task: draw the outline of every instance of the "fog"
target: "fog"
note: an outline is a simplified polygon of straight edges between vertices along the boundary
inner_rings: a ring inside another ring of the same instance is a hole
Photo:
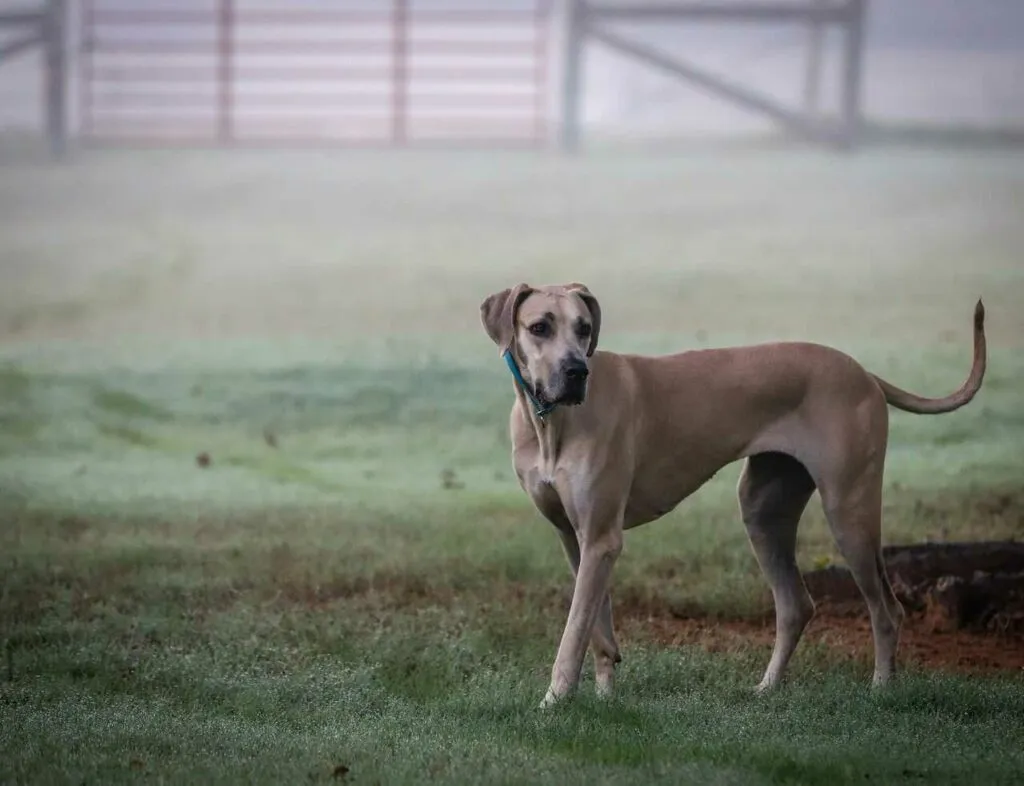
[[[1024,125],[1024,5],[1017,0],[871,0],[868,13],[862,103],[869,121],[1011,127]],[[264,0],[237,0],[235,100],[239,135],[281,132],[299,136],[379,138],[389,134],[390,2],[309,2],[289,4],[295,9],[368,12],[367,21],[349,21],[345,25],[255,24],[243,20],[269,6]],[[538,106],[544,117],[544,133],[552,133],[558,122],[563,4],[554,3],[547,26],[538,33],[530,16],[534,0],[506,0],[481,7],[522,12],[521,20],[496,28],[481,24],[411,23],[409,113],[428,137],[445,116],[473,115],[478,135],[522,136],[538,132],[531,115]],[[644,136],[679,137],[757,132],[770,129],[770,122],[593,44],[585,52],[583,125],[588,138]],[[809,31],[799,25],[729,25],[704,23],[619,25],[622,33],[794,107],[801,102]],[[172,9],[176,14],[209,11],[211,22],[95,26],[97,41],[190,42],[193,54],[96,54],[92,64],[98,72],[175,66],[216,73],[215,0],[131,3],[96,0],[96,9]],[[126,120],[165,131],[212,124],[218,97],[213,79],[160,86],[142,81],[97,83],[89,91],[97,113],[109,108],[107,120]],[[29,51],[0,66],[0,130],[28,133],[41,128],[41,56]],[[71,118],[74,129],[80,124],[84,54],[82,0],[71,0]],[[823,111],[835,109],[839,76],[839,36],[827,38],[820,106]],[[469,55],[421,48],[422,42],[450,40],[496,48],[483,66],[479,49]],[[546,79],[539,95],[533,94],[535,44],[544,47]],[[411,14],[473,5],[465,2],[413,0]],[[462,85],[433,82],[426,73],[434,67],[465,75]],[[331,41],[372,43],[353,52],[331,51]],[[513,75],[506,81],[480,78],[481,68],[503,69]],[[298,67],[298,80],[266,79],[269,72]],[[491,97],[470,105],[445,97],[461,92]],[[259,46],[275,42],[290,50],[288,54],[262,55]],[[133,110],[131,92],[146,94],[144,104]],[[382,74],[360,82],[350,75],[359,71]],[[325,75],[348,72],[343,85]],[[25,3],[6,0],[0,8],[22,8]],[[336,96],[342,86],[349,102]],[[353,114],[374,116],[355,122]]]

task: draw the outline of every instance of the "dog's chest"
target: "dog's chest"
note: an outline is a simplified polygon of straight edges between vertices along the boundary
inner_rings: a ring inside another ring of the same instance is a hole
[[[570,508],[566,504],[554,477],[540,471],[535,467],[527,470],[520,475],[520,484],[531,500],[538,511],[546,518],[557,526],[561,527],[567,519],[571,520]]]
[[[546,485],[551,486],[564,484],[570,475],[572,462],[567,460],[569,458],[556,446],[547,446],[546,450],[536,438],[523,440],[513,444],[513,463],[518,476],[528,492],[535,486]]]
[[[587,456],[572,448],[572,442],[564,432],[537,433],[521,426],[517,429],[513,420],[512,439],[512,451],[513,465],[520,485],[541,512],[552,521],[560,520],[567,516],[571,519],[578,506],[577,502],[586,496],[590,486],[590,472],[592,468]]]
[[[535,452],[534,456],[524,458],[517,454],[514,462],[517,475],[524,490],[533,495],[535,491],[540,492],[546,487],[554,487],[558,472],[554,461],[545,461]]]
[[[514,457],[515,470],[521,486],[540,510],[546,514],[552,508],[560,510],[570,507],[569,501],[574,498],[574,488],[580,468],[569,463],[546,459],[539,450],[527,448],[516,450]]]

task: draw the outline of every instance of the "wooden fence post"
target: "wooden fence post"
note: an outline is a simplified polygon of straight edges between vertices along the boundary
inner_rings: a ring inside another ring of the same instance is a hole
[[[862,130],[861,94],[861,80],[863,61],[864,28],[866,4],[865,0],[847,0],[847,16],[845,27],[843,86],[842,88],[842,135],[845,148],[853,148],[859,144]]]
[[[408,132],[408,39],[409,33],[408,26],[409,0],[393,0],[392,49],[392,142],[401,146],[407,142]]]
[[[563,65],[562,107],[561,118],[561,145],[564,152],[571,152],[578,149],[580,134],[580,118],[582,106],[582,65],[585,39],[586,11],[584,0],[566,0],[565,39],[565,57]]]
[[[222,144],[229,144],[234,141],[235,133],[234,103],[235,15],[235,0],[220,0],[219,9],[218,32],[218,135]]]
[[[809,118],[818,115],[819,105],[825,31],[824,24],[819,20],[812,18],[809,22],[808,37],[808,48],[805,74],[803,102],[805,112]],[[817,5],[821,6],[825,0],[813,0]]]
[[[67,4],[66,0],[48,0],[42,24],[45,53],[45,96],[46,130],[51,153],[58,158],[65,154],[67,147],[67,45],[66,36]]]

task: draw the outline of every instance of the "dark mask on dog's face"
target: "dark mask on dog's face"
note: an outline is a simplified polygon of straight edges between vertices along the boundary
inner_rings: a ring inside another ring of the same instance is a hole
[[[512,351],[525,380],[538,400],[546,404],[577,405],[585,400],[589,370],[588,360],[596,349],[600,327],[600,307],[595,297],[581,284],[539,287],[523,284],[490,296],[481,306],[481,315],[485,328],[502,353],[508,349]]]

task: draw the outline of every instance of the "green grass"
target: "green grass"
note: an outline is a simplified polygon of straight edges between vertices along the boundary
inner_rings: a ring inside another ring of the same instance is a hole
[[[135,782],[144,775],[173,782],[329,782],[343,767],[355,783],[492,782],[646,783],[652,781],[716,783],[914,783],[1015,783],[1022,768],[1021,687],[1004,681],[969,686],[950,678],[915,676],[883,696],[868,695],[842,670],[804,672],[802,685],[760,702],[750,694],[747,678],[753,660],[643,649],[631,653],[621,698],[606,706],[588,695],[556,713],[539,713],[528,675],[538,648],[506,648],[496,668],[493,642],[445,628],[446,615],[423,615],[388,635],[314,617],[258,609],[218,631],[166,636],[157,625],[140,626],[133,642],[119,645],[72,635],[61,642],[77,654],[74,664],[29,653],[25,659],[46,676],[5,693],[9,735],[26,743],[4,751],[5,769],[21,781]]]
[[[770,653],[754,643],[718,653],[659,645],[646,620],[676,611],[724,617],[762,617],[771,605],[738,518],[733,465],[663,521],[630,532],[614,578],[623,656],[617,699],[602,705],[592,696],[589,662],[578,701],[545,714],[538,711],[572,587],[556,538],[514,482],[506,433],[511,381],[477,322],[477,305],[488,292],[518,281],[584,280],[604,304],[606,348],[649,352],[781,337],[828,340],[902,387],[937,396],[958,387],[970,363],[969,326],[974,297],[984,295],[989,314],[990,368],[978,400],[958,413],[932,418],[893,413],[885,501],[885,542],[1020,536],[1024,461],[1024,276],[1018,249],[1024,246],[1024,164],[1008,154],[948,158],[914,153],[835,159],[799,153],[738,154],[727,157],[598,155],[585,162],[533,156],[128,154],[89,157],[65,169],[10,165],[0,182],[0,620],[5,661],[0,680],[0,780],[7,782],[405,782],[1016,783],[1024,777],[1024,685],[1019,674],[988,678],[930,674],[914,667],[891,691],[869,692],[870,652],[848,661],[806,641],[784,691],[758,701],[750,694]],[[800,530],[801,564],[838,559],[815,500]]]
[[[870,695],[867,663],[834,663],[824,651],[806,647],[796,662],[792,685],[778,696],[757,702],[748,690],[767,653],[761,648],[714,656],[693,648],[663,650],[645,642],[638,622],[628,623],[619,697],[609,706],[598,704],[586,686],[575,704],[544,714],[535,709],[565,606],[566,589],[552,539],[516,510],[474,511],[491,536],[472,538],[469,525],[450,527],[442,509],[389,517],[333,506],[327,509],[240,515],[198,513],[193,520],[132,515],[86,518],[20,511],[15,546],[7,541],[3,605],[12,680],[0,692],[5,724],[2,758],[7,777],[22,782],[132,781],[144,772],[175,782],[210,780],[274,782],[329,778],[343,764],[354,782],[475,781],[483,775],[504,782],[547,780],[754,782],[960,782],[969,777],[1010,784],[1022,771],[1024,688],[1019,679],[974,680],[913,673],[891,692]]]

